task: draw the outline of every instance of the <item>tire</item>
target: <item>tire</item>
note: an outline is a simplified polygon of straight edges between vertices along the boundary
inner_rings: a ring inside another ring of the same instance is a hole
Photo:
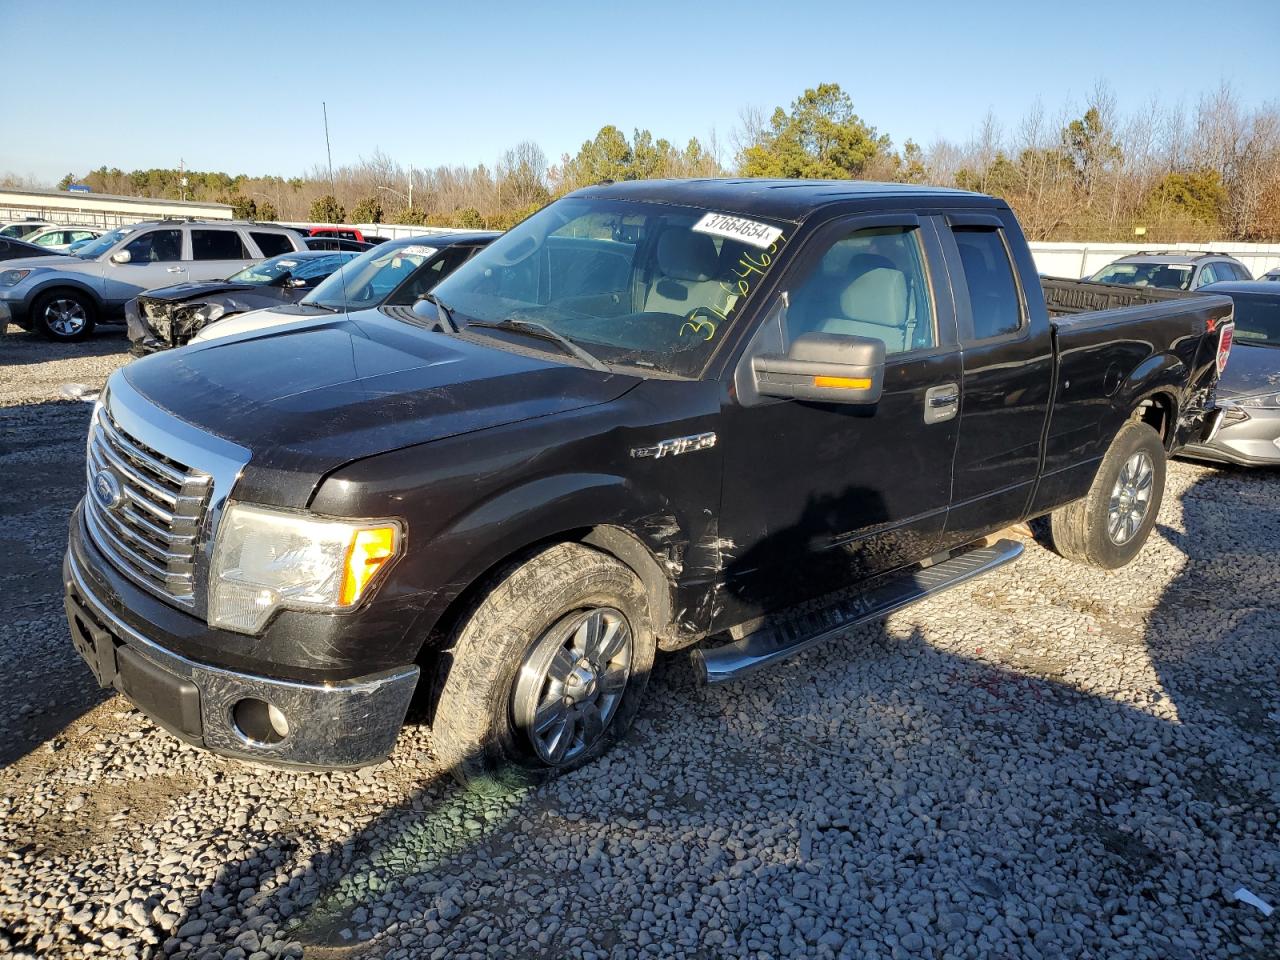
[[[32,327],[46,338],[54,341],[73,342],[85,339],[91,334],[96,324],[97,316],[96,304],[88,295],[79,291],[63,289],[51,291],[40,295],[32,302],[31,313]]]
[[[1051,513],[1051,533],[1055,550],[1065,558],[1104,569],[1116,569],[1129,563],[1141,549],[1156,521],[1165,488],[1167,456],[1159,436],[1150,425],[1131,420],[1123,426],[1105,455],[1087,495]]]
[[[441,658],[432,731],[436,754],[459,782],[495,781],[505,787],[535,783],[583,765],[604,753],[631,726],[651,671],[656,645],[643,584],[630,569],[603,553],[572,542],[546,548],[501,573],[456,630],[452,646]],[[547,723],[546,732],[539,736],[532,729]]]

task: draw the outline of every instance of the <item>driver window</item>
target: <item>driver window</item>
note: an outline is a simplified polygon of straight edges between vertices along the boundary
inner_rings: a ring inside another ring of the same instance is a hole
[[[129,243],[125,248],[130,254],[130,263],[173,262],[181,260],[181,231],[174,229],[152,230],[139,236]]]
[[[882,340],[889,355],[937,346],[933,311],[918,228],[883,227],[857,230],[832,244],[803,284],[791,291],[785,322],[789,341],[805,333],[834,333]]]

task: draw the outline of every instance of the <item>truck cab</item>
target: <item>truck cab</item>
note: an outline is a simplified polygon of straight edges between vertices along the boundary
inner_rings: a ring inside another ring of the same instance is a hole
[[[1214,429],[1213,388],[1230,346],[1230,299],[1194,294],[1077,313],[1056,299],[1052,317],[1016,218],[1003,202],[977,194],[898,185],[752,180],[604,184],[559,199],[475,255],[413,305],[321,316],[142,359],[113,375],[93,416],[87,496],[73,519],[64,579],[73,640],[102,683],[121,689],[169,731],[221,753],[268,762],[336,767],[374,762],[391,749],[414,691],[425,700],[440,758],[462,780],[496,775],[534,780],[588,763],[623,733],[638,709],[656,652],[690,647],[706,681],[733,681],[848,628],[1015,560],[1022,545],[990,535],[1015,522],[1049,514],[1059,551],[1073,560],[1114,568],[1135,556],[1156,520],[1167,452]]]

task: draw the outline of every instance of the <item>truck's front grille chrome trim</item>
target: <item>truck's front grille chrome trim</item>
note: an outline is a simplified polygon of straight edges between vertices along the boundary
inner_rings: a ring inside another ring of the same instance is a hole
[[[212,477],[158,452],[114,422],[107,408],[99,405],[90,428],[88,467],[89,493],[85,501],[87,527],[96,545],[123,574],[152,592],[181,606],[194,607],[197,539],[211,491]],[[102,476],[106,493],[101,496],[95,491],[95,478]]]

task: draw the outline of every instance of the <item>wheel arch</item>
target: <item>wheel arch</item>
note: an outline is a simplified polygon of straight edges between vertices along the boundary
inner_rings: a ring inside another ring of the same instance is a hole
[[[38,298],[62,290],[69,290],[87,295],[93,302],[95,309],[102,313],[105,307],[101,294],[86,282],[66,277],[57,277],[43,281],[31,289],[26,298],[26,303],[29,310]]]

